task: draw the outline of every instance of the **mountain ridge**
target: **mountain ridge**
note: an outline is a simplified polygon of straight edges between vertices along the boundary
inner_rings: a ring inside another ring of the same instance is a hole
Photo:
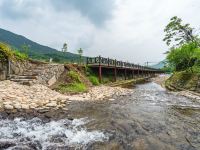
[[[54,58],[52,59],[57,62],[73,61],[75,62],[79,60],[79,55],[77,54],[72,53],[68,52],[64,53],[48,46],[40,44],[25,37],[25,36],[17,34],[7,30],[0,28],[0,41],[8,44],[14,48],[20,51],[22,51],[22,45],[28,45],[30,50],[28,52],[29,57],[34,59],[45,60],[49,60],[50,58]]]

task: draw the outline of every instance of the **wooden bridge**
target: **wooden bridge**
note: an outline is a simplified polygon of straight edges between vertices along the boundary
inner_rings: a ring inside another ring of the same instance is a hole
[[[148,67],[146,66],[137,65],[132,63],[120,61],[115,60],[117,59],[104,58],[100,56],[96,57],[87,57],[87,66],[91,67],[89,68],[94,68],[98,69],[99,80],[101,83],[102,79],[102,71],[103,69],[107,69],[107,71],[112,72],[113,72],[114,76],[114,79],[116,82],[117,78],[118,72],[125,74],[124,75],[125,80],[131,77],[132,78],[134,78],[134,76],[152,76],[152,75],[164,73],[162,70]]]

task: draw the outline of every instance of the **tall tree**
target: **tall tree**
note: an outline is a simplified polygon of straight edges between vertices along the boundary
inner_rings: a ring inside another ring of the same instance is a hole
[[[164,32],[166,33],[164,38],[163,41],[165,41],[168,46],[176,47],[184,44],[190,42],[196,42],[197,40],[197,35],[194,34],[194,28],[190,27],[190,24],[185,24],[183,23],[181,18],[179,18],[176,16],[175,16],[171,18],[170,21],[166,27],[165,26]]]
[[[23,54],[24,52],[27,56],[30,50],[30,47],[32,46],[24,44],[21,46],[21,47]]]
[[[68,49],[68,47],[67,43],[64,43],[63,45],[62,52],[66,53]]]

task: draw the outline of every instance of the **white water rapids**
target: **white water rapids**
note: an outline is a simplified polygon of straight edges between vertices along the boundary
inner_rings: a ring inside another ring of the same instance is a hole
[[[10,149],[21,146],[26,145],[31,143],[32,147],[33,146],[35,142],[35,149],[48,149],[49,146],[57,146],[61,145],[68,146],[72,146],[72,145],[76,147],[79,146],[81,147],[87,144],[99,141],[102,141],[107,140],[107,136],[105,136],[103,132],[97,131],[87,131],[87,129],[83,126],[89,121],[85,118],[79,119],[74,119],[73,121],[66,119],[61,120],[57,121],[52,121],[47,123],[43,123],[39,118],[34,118],[30,120],[25,120],[21,118],[16,118],[13,120],[0,120],[0,143],[6,142],[10,141],[9,142],[13,144],[13,147],[9,148]],[[16,145],[14,144],[17,143]]]

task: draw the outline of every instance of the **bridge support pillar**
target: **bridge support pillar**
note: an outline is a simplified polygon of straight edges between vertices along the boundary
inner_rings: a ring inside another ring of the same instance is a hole
[[[103,67],[99,66],[99,80],[100,84],[102,81],[102,68]]]
[[[134,77],[134,70],[132,70],[132,80]]]
[[[116,83],[117,80],[117,68],[115,66],[114,71],[114,79]]]
[[[125,68],[125,80],[127,80],[127,70]]]

